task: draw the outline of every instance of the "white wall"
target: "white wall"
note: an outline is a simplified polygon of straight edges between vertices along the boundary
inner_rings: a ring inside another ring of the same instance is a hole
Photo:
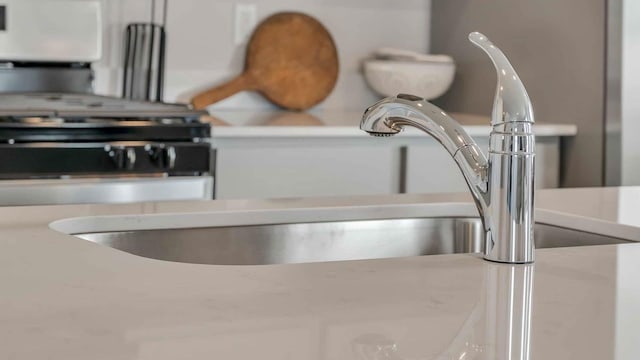
[[[360,60],[378,47],[391,46],[426,52],[429,48],[430,0],[255,0],[242,2],[257,4],[259,20],[275,12],[287,10],[302,11],[318,18],[333,35],[339,49],[341,70],[339,81],[333,93],[321,106],[325,108],[344,109],[361,109],[379,98],[368,89],[360,72]],[[165,101],[187,101],[195,89],[201,89],[219,83],[241,72],[243,65],[244,45],[236,46],[233,40],[233,13],[236,2],[228,0],[169,0]],[[148,21],[151,0],[103,0],[106,15],[105,58],[96,68],[96,90],[101,94],[120,95],[120,85],[123,32],[127,23],[137,21]],[[242,93],[220,103],[216,107],[233,108],[267,108],[272,107],[257,94]]]
[[[640,23],[637,19],[640,15],[640,1],[634,0],[623,0],[623,36],[622,81],[622,185],[640,185],[640,142],[637,138],[640,134]]]

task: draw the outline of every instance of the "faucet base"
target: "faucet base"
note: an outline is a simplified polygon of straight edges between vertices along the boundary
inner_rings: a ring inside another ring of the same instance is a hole
[[[486,230],[485,249],[485,259],[494,262],[518,264],[534,263],[534,236],[533,232],[534,218],[534,183],[535,153],[507,154],[490,152],[489,157],[490,178],[489,183],[489,201],[482,215]]]

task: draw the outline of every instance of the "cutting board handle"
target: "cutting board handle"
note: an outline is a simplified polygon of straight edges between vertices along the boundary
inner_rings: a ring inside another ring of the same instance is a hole
[[[197,94],[191,99],[191,103],[194,109],[201,110],[214,103],[229,97],[237,93],[242,91],[255,89],[255,85],[251,77],[246,73],[244,73],[224,84],[214,87]]]

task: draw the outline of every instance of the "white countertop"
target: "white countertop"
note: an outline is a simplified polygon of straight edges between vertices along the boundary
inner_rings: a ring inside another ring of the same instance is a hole
[[[402,359],[448,359],[470,339],[484,339],[482,350],[492,346],[487,329],[495,329],[502,319],[490,317],[490,303],[499,279],[517,278],[524,267],[489,263],[472,254],[273,266],[222,266],[183,264],[147,259],[91,243],[51,229],[49,224],[61,231],[131,229],[359,218],[376,218],[456,215],[472,216],[476,213],[467,196],[438,194],[306,199],[254,200],[0,208],[0,359],[107,359],[112,360],[221,359],[364,359],[355,355],[362,343],[394,342]],[[538,250],[529,275],[532,280],[531,359],[640,359],[640,281],[640,244]],[[572,227],[640,241],[640,188],[603,188],[599,189],[544,190],[537,193],[537,220],[553,225]]]
[[[241,137],[363,137],[368,135],[359,129],[359,123],[362,117],[362,111],[331,111],[299,112],[277,111],[214,111],[209,119],[213,125],[212,134],[213,138]],[[490,131],[489,118],[484,116],[452,113],[451,115],[461,123],[470,136],[488,136]],[[575,136],[578,130],[576,125],[566,124],[554,124],[542,122],[536,122],[534,129],[537,136]],[[418,129],[408,128],[399,136],[424,136]]]

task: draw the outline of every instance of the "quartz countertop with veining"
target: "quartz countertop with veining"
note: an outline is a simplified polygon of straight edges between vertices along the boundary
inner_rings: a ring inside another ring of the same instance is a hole
[[[537,250],[535,264],[527,267],[490,263],[473,254],[465,254],[305,264],[257,266],[219,266],[176,263],[139,257],[65,234],[86,231],[124,230],[370,218],[388,218],[434,216],[475,216],[475,210],[468,196],[442,194],[293,199],[147,203],[118,205],[82,205],[0,208],[0,359],[106,360],[221,359],[490,359],[508,334],[524,332],[504,327],[523,315],[499,312],[509,299],[499,297],[507,290],[517,298],[524,280],[530,315],[529,339],[531,359],[640,359],[640,244],[576,247]],[[640,241],[640,188],[587,188],[538,191],[536,218],[541,222]]]

